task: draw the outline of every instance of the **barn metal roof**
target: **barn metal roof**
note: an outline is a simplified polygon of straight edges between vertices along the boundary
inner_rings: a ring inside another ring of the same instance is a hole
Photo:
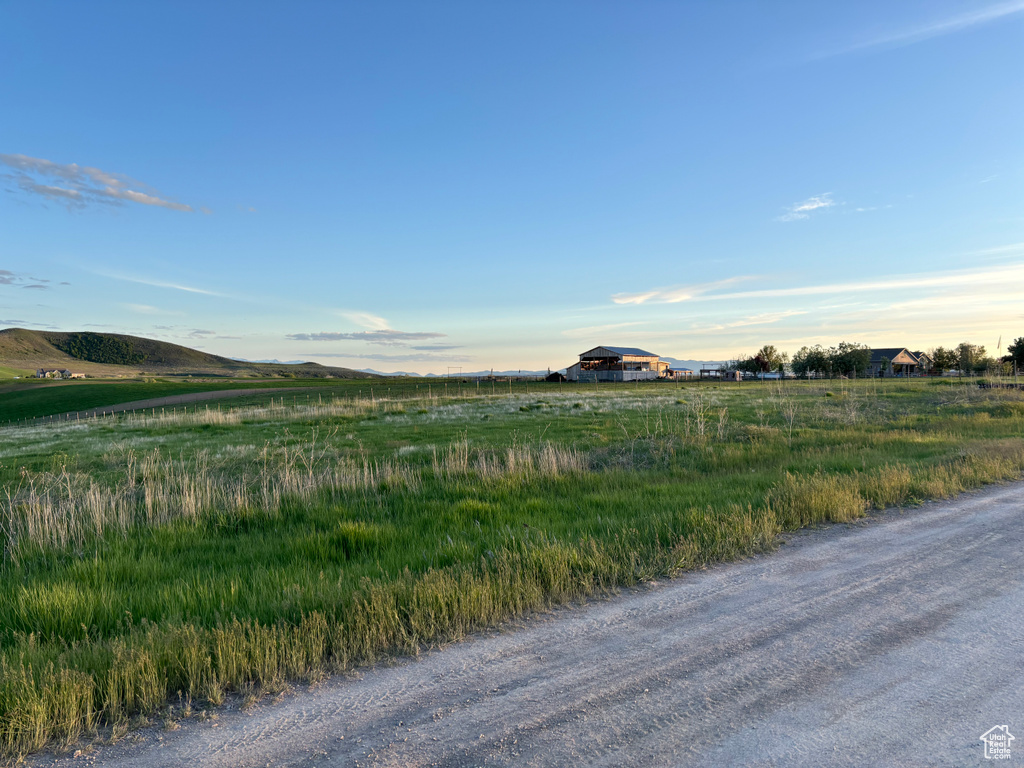
[[[592,351],[595,349],[605,349],[618,355],[626,355],[643,356],[658,357],[658,355],[638,348],[609,346],[605,345],[600,345],[587,351]],[[585,352],[581,354],[587,354]]]

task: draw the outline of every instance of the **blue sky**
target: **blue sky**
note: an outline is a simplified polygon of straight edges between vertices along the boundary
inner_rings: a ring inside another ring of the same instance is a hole
[[[596,343],[640,346],[680,359],[725,359],[771,343],[791,353],[804,344],[857,341],[874,346],[925,348],[968,340],[994,349],[1024,332],[1024,2],[551,2],[25,3],[0,7],[0,326],[103,330],[157,337],[225,355],[411,371],[561,368]]]

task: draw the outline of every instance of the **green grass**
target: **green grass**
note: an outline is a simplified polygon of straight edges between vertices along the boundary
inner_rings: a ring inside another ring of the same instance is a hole
[[[25,381],[0,394],[0,423],[51,416],[136,401],[186,394],[234,389],[255,389],[302,388],[327,399],[371,397],[406,397],[429,393],[436,395],[479,392],[482,386],[475,383],[439,380],[395,378],[374,380],[290,379],[261,380],[249,378],[193,381],[158,378],[154,379],[119,381],[73,381],[56,383],[52,381]],[[515,393],[550,389],[559,385],[515,382],[512,387]],[[287,395],[293,403],[305,397],[293,392]],[[266,401],[269,396],[243,401],[249,403]],[[16,370],[0,368],[0,378],[8,371]],[[490,388],[483,384],[483,392]]]
[[[0,379],[14,379],[15,377],[24,378],[35,374],[34,370],[22,369],[4,366],[0,366]]]
[[[390,394],[361,381],[279,396],[264,396],[179,412],[0,430],[0,528],[6,541],[0,577],[0,746],[12,756],[154,715],[181,697],[199,707],[216,706],[229,691],[252,695],[461,636],[533,610],[769,548],[779,532],[810,524],[855,520],[869,508],[908,504],[1019,476],[1024,467],[1024,398],[1019,392],[913,382],[819,382],[732,386],[520,387],[513,395],[438,388],[435,382],[392,382]]]

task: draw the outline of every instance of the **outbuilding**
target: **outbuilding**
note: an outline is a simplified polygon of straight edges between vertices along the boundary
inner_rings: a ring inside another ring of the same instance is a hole
[[[669,370],[668,364],[661,362],[658,355],[639,348],[629,347],[597,346],[579,355],[579,361],[567,368],[566,377],[569,381],[625,381],[654,380]]]

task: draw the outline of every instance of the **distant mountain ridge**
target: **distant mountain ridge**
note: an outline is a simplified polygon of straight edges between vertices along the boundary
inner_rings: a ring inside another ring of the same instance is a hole
[[[309,364],[308,361],[301,360],[285,361],[281,361],[277,359],[265,359],[251,360],[243,358],[231,357],[230,360],[243,363],[265,364],[288,365],[302,365]]]
[[[520,376],[535,377],[539,376],[543,377],[548,375],[549,370],[512,370],[498,371],[484,370],[472,372],[466,371],[450,374],[450,378],[479,378],[493,375],[497,377]],[[448,378],[449,374],[420,373],[403,371],[387,372],[369,368],[358,369],[366,373],[371,373],[375,375],[391,377],[402,376],[425,378]],[[550,369],[553,374],[557,369]],[[564,368],[560,370],[564,373]]]
[[[693,370],[696,374],[701,368],[717,368],[726,364],[727,361],[710,361],[680,360],[669,357],[661,357],[660,359],[669,363],[674,370],[687,369]]]
[[[373,374],[350,369],[323,366],[316,363],[258,363],[236,360],[211,354],[173,343],[129,335],[83,331],[61,332],[8,328],[0,331],[0,365],[16,369],[61,368],[96,376],[153,374],[243,377],[262,377],[273,376],[307,378],[372,378]]]

